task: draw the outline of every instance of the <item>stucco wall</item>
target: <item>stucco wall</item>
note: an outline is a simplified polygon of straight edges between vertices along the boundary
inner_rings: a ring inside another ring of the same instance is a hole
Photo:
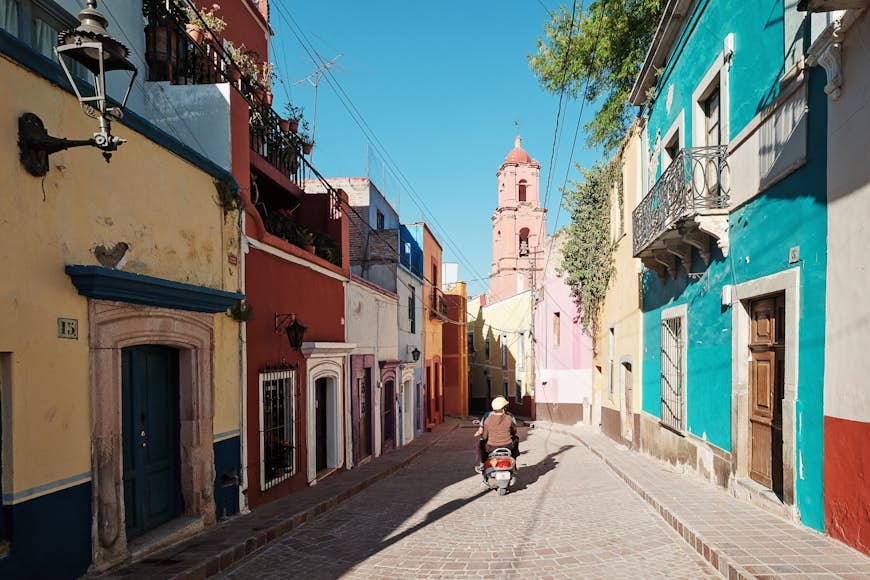
[[[4,227],[0,228],[0,250],[5,278],[16,283],[0,285],[0,312],[5,322],[0,329],[0,352],[11,352],[12,378],[11,394],[12,424],[5,426],[4,475],[11,466],[3,494],[41,487],[41,494],[88,479],[90,472],[90,433],[87,300],[78,295],[62,268],[68,264],[97,264],[93,247],[123,241],[130,244],[123,270],[235,292],[240,286],[237,266],[228,262],[228,254],[238,254],[238,228],[232,218],[226,218],[214,200],[215,192],[211,176],[121,124],[115,124],[115,134],[128,139],[108,165],[94,148],[75,149],[53,155],[45,182],[26,173],[19,162],[15,139],[3,139],[0,160],[0,180],[16,187],[3,189]],[[0,100],[6,113],[1,117],[0,134],[16,135],[18,114],[27,110],[39,114],[51,133],[77,139],[92,133],[96,122],[83,115],[75,98],[0,57]],[[239,429],[239,359],[238,326],[225,316],[215,315],[215,412],[214,433]],[[79,340],[56,339],[56,317],[79,319]]]
[[[866,297],[867,289],[870,285],[870,264],[862,241],[870,223],[870,171],[865,154],[870,147],[870,76],[866,65],[870,56],[866,40],[870,37],[870,18],[865,12],[846,33],[843,45],[843,82],[840,99],[828,101],[828,242],[824,393],[825,437],[825,504],[826,528],[830,534],[869,554],[870,550],[870,453],[870,394],[866,383],[870,372],[870,339],[867,328],[870,312]]]

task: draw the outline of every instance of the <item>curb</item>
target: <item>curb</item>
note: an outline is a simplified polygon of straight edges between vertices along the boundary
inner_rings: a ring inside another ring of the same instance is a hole
[[[314,505],[301,512],[266,529],[232,549],[225,550],[190,569],[174,576],[172,580],[200,580],[213,576],[239,562],[303,524],[313,520],[368,488],[392,475],[412,462],[459,427],[459,421],[448,427],[437,437],[432,439],[404,459],[389,467],[372,475],[366,479],[328,499]]]
[[[620,478],[639,496],[700,555],[715,569],[726,578],[730,580],[749,580],[757,578],[742,567],[734,563],[716,547],[711,545],[694,529],[677,515],[666,508],[648,491],[625,471],[608,458],[605,453],[592,444],[573,432],[551,424],[543,423],[539,427],[567,435],[583,444]]]
[[[409,464],[449,435],[460,426],[461,421],[454,421],[452,425],[446,425],[442,431],[415,449],[406,457],[387,467],[372,474],[367,478],[332,496],[271,525],[261,528],[234,546],[191,563],[187,569],[166,576],[176,580],[201,580],[213,576],[252,555],[291,531],[327,512],[368,488],[394,474]],[[124,570],[128,566],[120,566],[95,576],[87,575],[86,578],[109,578],[125,576]],[[218,528],[210,528],[199,535]],[[160,552],[148,556],[152,558],[157,556]],[[231,519],[226,525],[234,525]]]

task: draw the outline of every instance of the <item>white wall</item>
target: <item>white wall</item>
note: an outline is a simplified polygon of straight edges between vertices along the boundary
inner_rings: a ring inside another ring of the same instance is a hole
[[[870,142],[870,48],[865,39],[870,38],[870,16],[866,13],[847,31],[843,47],[842,93],[838,100],[828,99],[828,221],[827,306],[825,349],[825,415],[864,422],[870,421],[870,390],[867,385],[870,369],[870,304],[867,299],[867,290],[870,286],[870,256],[866,248],[867,237],[870,233],[870,165],[867,158]]]

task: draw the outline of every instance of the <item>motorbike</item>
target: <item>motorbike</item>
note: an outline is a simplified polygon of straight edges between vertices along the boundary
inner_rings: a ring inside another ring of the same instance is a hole
[[[515,485],[517,468],[516,463],[509,448],[499,447],[490,452],[485,461],[481,472],[485,484],[491,489],[497,489],[500,496],[506,495],[508,493],[510,486]],[[476,420],[472,423],[480,426],[480,421]]]
[[[509,492],[509,487],[516,483],[516,463],[511,453],[511,450],[507,448],[496,448],[489,455],[484,464],[484,468],[482,473],[485,483],[492,489],[497,489],[499,495],[505,495]]]

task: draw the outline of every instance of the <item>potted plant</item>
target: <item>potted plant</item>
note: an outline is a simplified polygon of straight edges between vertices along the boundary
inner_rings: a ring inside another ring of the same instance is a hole
[[[300,120],[302,119],[303,107],[294,105],[288,102],[285,106],[284,111],[288,119],[289,131],[294,132],[294,133],[299,131]]]
[[[200,7],[198,15],[192,8],[188,8],[188,23],[185,28],[188,34],[195,43],[200,44],[207,34],[212,42],[216,42],[214,35],[218,35],[222,33],[226,26],[226,22],[216,13],[221,9],[220,5],[215,3],[210,8]]]
[[[226,66],[226,76],[228,77],[229,81],[235,84],[241,79],[242,71],[238,61],[242,56],[242,52],[245,48],[244,43],[237,47],[229,40],[227,39],[225,49],[227,54],[230,58],[231,63]]]
[[[309,137],[305,137],[302,142],[303,153],[306,155],[310,155],[312,153],[314,145],[314,141]]]
[[[146,43],[145,53],[147,62],[151,68],[150,75],[156,80],[169,80],[171,73],[166,67],[176,55],[178,42],[178,25],[183,25],[187,23],[188,19],[182,0],[172,0],[167,7],[166,0],[144,0],[142,7],[142,13],[148,22],[144,30]]]
[[[274,70],[274,65],[268,61],[264,61],[259,67],[257,80],[259,81],[263,88],[263,94],[262,99],[266,105],[271,106],[273,99],[273,93],[271,92],[272,84],[275,75]]]

